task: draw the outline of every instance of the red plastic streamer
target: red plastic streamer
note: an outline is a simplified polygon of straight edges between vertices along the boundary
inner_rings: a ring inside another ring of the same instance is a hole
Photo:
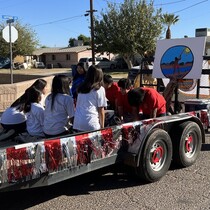
[[[44,142],[46,153],[46,162],[47,166],[50,171],[54,171],[58,169],[58,168],[61,164],[62,158],[62,151],[60,141],[60,139],[52,139],[54,140],[49,140]]]
[[[29,161],[29,157],[27,152],[27,148],[23,148],[15,149],[15,147],[11,147],[13,148],[7,148],[6,150],[8,166],[8,182],[12,182],[17,181],[33,174],[33,168],[30,162]]]

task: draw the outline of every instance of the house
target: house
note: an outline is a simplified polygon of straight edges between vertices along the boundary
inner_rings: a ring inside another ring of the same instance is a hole
[[[73,47],[69,47],[59,48],[60,47],[53,48],[40,48],[33,52],[33,57],[36,61],[41,62],[43,62],[47,68],[54,68],[56,67],[69,68],[73,65],[77,64],[80,58],[83,57],[91,57],[92,53],[90,46],[77,46]]]
[[[195,37],[206,37],[205,50],[205,54],[206,56],[210,56],[210,28],[197,28],[199,29],[195,29]]]

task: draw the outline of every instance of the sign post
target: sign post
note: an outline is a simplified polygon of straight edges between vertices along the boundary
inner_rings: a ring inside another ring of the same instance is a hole
[[[6,15],[2,16],[3,19],[7,19],[7,24],[8,22],[9,26],[7,26],[3,29],[2,33],[3,35],[3,39],[4,37],[5,41],[9,42],[10,46],[10,72],[11,80],[11,84],[13,84],[13,64],[12,47],[12,43],[13,43],[17,40],[18,36],[18,32],[14,26],[11,26],[11,22],[12,24],[16,18],[17,20],[17,17],[5,16]]]

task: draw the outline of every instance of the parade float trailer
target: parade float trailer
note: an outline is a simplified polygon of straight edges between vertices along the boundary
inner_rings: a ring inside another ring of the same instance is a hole
[[[20,144],[11,139],[9,140],[0,142],[0,191],[6,191],[47,186],[108,166],[119,163],[123,163],[133,167],[135,169],[136,175],[147,182],[154,182],[158,180],[166,174],[170,166],[172,161],[180,167],[188,167],[195,163],[198,157],[201,148],[201,144],[205,142],[205,136],[204,127],[208,125],[208,117],[206,111],[191,112],[134,122],[108,127],[100,130],[63,136],[57,138],[45,139],[35,142],[24,143]]]
[[[195,110],[188,110],[190,111],[168,116],[126,123],[107,127],[103,129],[57,137],[49,139],[43,139],[36,141],[32,138],[28,139],[27,143],[21,143],[12,138],[5,141],[0,141],[0,191],[5,191],[47,186],[99,169],[119,163],[129,165],[135,169],[136,175],[147,182],[154,182],[162,178],[167,172],[172,162],[181,167],[187,167],[193,165],[196,161],[200,152],[202,143],[205,143],[205,132],[209,127],[209,110],[206,103],[205,107],[198,106]],[[197,36],[196,40],[190,38],[188,39],[158,41],[155,55],[153,77],[174,79],[174,75],[178,79],[199,79],[201,75],[205,39]],[[180,66],[178,62],[171,70],[161,69],[161,66],[169,65],[173,67],[174,57],[179,58]],[[182,67],[183,62],[190,64],[187,69]]]

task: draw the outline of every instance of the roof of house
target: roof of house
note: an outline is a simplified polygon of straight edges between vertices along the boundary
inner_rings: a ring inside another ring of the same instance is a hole
[[[33,52],[33,55],[39,55],[51,53],[72,53],[70,52],[78,53],[86,50],[90,50],[90,46],[77,46],[75,47],[67,47],[59,48],[61,47],[47,48],[40,48],[38,49]]]

